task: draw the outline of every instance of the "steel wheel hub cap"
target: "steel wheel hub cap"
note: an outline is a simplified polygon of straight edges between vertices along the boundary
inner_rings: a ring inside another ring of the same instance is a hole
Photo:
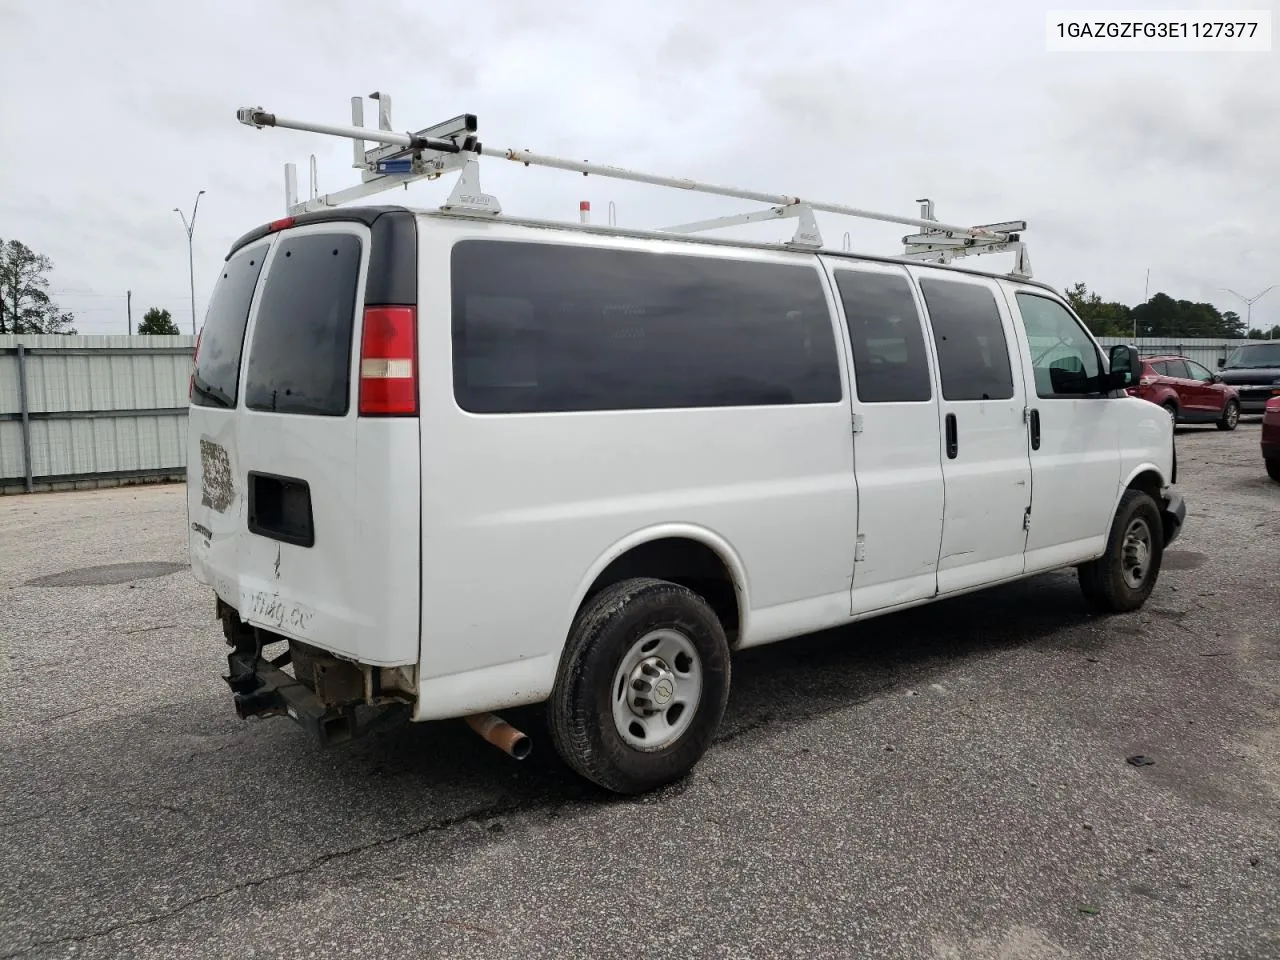
[[[1135,520],[1126,532],[1123,548],[1122,567],[1124,578],[1130,587],[1136,589],[1142,586],[1148,573],[1151,556],[1150,530],[1143,520]]]
[[[655,750],[673,743],[687,730],[695,715],[702,690],[702,675],[700,658],[691,640],[680,631],[673,629],[659,629],[645,635],[635,642],[623,657],[615,673],[612,691],[612,712],[616,730],[625,743],[636,749]]]

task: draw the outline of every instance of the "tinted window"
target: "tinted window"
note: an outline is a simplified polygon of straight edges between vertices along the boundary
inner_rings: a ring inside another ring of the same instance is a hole
[[[845,314],[853,351],[858,399],[863,402],[894,402],[927,401],[932,397],[930,370],[919,316],[908,280],[903,276],[840,270],[835,275]]]
[[[314,234],[296,237],[282,236],[266,278],[254,330],[247,372],[246,405],[252,409],[284,413],[340,416],[346,413],[349,402],[352,340],[362,241],[352,234]]]
[[[1190,374],[1184,362],[1178,358],[1164,361],[1166,376],[1182,379],[1191,379]]]
[[[1014,394],[1009,356],[996,301],[988,288],[974,284],[928,278],[920,281],[936,342],[944,398],[951,401],[1010,399]]]
[[[1067,310],[1053,300],[1037,295],[1018,293],[1016,299],[1029,344],[1038,397],[1045,398],[1060,396],[1078,396],[1096,388],[1097,382],[1086,382],[1101,373],[1101,361],[1096,347],[1083,328]]]
[[[236,406],[240,365],[246,324],[252,298],[268,247],[263,244],[239,251],[225,263],[212,295],[200,337],[191,401],[194,405],[229,408]]]
[[[1155,375],[1160,376],[1167,376],[1167,373],[1165,365],[1163,361],[1151,361],[1149,365]]]
[[[471,412],[503,413],[818,403],[837,402],[842,396],[832,319],[815,266],[752,263],[725,259],[516,242],[464,241],[453,247],[452,264],[454,392],[460,407]]]

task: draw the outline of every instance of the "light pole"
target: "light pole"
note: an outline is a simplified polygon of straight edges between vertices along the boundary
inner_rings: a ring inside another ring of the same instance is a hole
[[[1253,304],[1264,296],[1278,285],[1274,284],[1253,297],[1249,298],[1229,288],[1220,288],[1221,290],[1231,293],[1246,303],[1247,307],[1246,324],[1247,331],[1252,329],[1251,320],[1251,309]]]
[[[173,212],[177,212],[182,220],[183,225],[188,238],[190,291],[192,320],[192,334],[196,336],[196,315],[194,293],[194,282],[193,235],[200,196],[204,194],[206,190],[202,189],[197,193],[190,223],[180,209],[174,208]]]

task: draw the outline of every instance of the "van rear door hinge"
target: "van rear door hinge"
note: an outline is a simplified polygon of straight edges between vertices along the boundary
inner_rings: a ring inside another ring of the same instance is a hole
[[[864,425],[862,414],[856,413],[852,415],[852,433],[855,435],[862,434]]]
[[[1031,527],[1031,507],[1026,507],[1024,513],[1024,519],[1023,526],[1024,530],[1029,531]]]
[[[855,552],[855,563],[864,562],[866,554],[865,543],[865,535],[859,534],[856,539]]]

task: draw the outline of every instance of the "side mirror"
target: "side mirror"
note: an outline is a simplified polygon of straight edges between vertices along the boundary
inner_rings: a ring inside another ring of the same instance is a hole
[[[1219,358],[1217,361],[1217,368],[1221,369],[1225,368],[1226,362],[1225,358]]]
[[[1106,378],[1106,387],[1111,390],[1125,389],[1138,384],[1140,378],[1141,360],[1139,353],[1133,346],[1120,344],[1111,347],[1109,354],[1110,373]]]
[[[1216,384],[1223,383],[1223,379],[1222,375],[1218,374],[1214,374],[1212,377],[1212,382]]]

